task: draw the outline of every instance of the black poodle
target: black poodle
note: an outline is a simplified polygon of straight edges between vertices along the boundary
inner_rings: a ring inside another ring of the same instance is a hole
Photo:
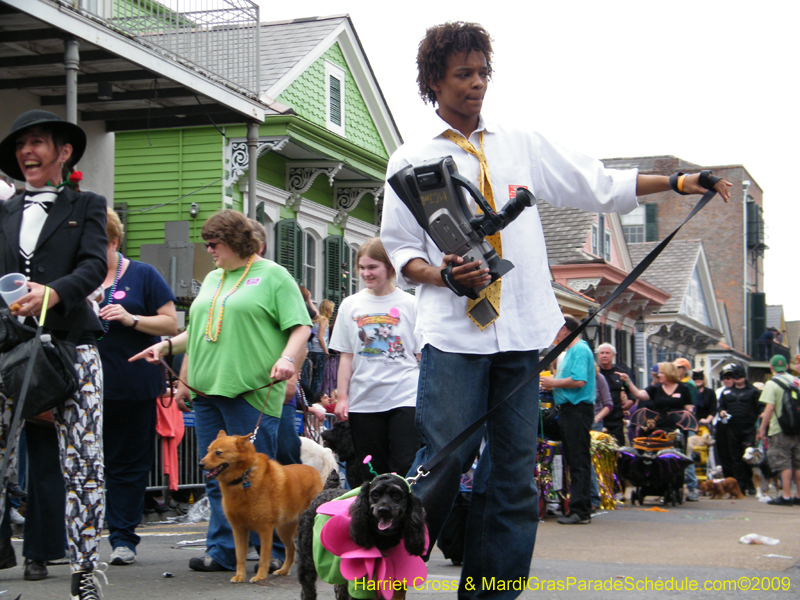
[[[376,547],[383,552],[403,542],[410,555],[422,556],[427,549],[425,543],[424,511],[420,500],[410,492],[409,486],[401,477],[391,474],[377,476],[371,483],[365,483],[350,508],[350,537],[357,544],[365,548]],[[298,533],[298,578],[302,587],[301,600],[316,600],[316,586],[317,574],[313,559],[313,528],[317,507],[342,495],[346,491],[338,487],[339,477],[332,471],[323,490],[312,502],[301,518]],[[351,598],[345,585],[335,585],[336,600],[347,600]]]
[[[364,473],[361,465],[357,459],[355,447],[348,421],[336,421],[331,429],[324,430],[321,435],[324,446],[331,449],[337,456],[339,461],[346,463],[346,479],[351,489],[358,487],[364,482]]]

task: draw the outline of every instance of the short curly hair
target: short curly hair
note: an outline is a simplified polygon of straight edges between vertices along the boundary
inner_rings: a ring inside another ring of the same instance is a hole
[[[226,209],[211,216],[202,227],[201,237],[205,240],[216,239],[230,247],[240,258],[247,258],[260,251],[260,243],[253,226],[247,217],[240,213],[231,209]]]
[[[455,52],[465,52],[476,51],[481,52],[485,55],[489,77],[492,73],[491,62],[493,50],[489,34],[480,24],[460,21],[446,23],[429,28],[419,45],[417,59],[418,75],[417,80],[420,96],[425,103],[436,105],[437,101],[435,93],[428,85],[428,81],[437,82],[445,76],[448,57]]]

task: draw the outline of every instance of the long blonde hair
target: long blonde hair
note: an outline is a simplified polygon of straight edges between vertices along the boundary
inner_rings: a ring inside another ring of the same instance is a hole
[[[332,301],[328,299],[324,299],[321,303],[319,307],[318,314],[314,319],[315,322],[320,320],[323,317],[329,321],[333,315],[334,305]]]

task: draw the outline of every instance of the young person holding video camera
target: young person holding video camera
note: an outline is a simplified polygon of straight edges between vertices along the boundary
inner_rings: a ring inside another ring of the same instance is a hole
[[[551,287],[543,233],[537,209],[528,208],[498,236],[487,238],[498,253],[516,266],[487,290],[487,298],[500,315],[492,322],[478,326],[468,314],[468,299],[453,293],[444,283],[441,272],[452,265],[452,278],[464,287],[482,288],[491,279],[486,268],[478,262],[465,263],[459,255],[444,255],[391,188],[386,186],[381,237],[398,274],[398,287],[419,286],[417,331],[423,343],[416,421],[425,446],[417,455],[412,474],[470,424],[502,401],[538,363],[538,349],[548,347],[564,322]],[[390,159],[386,178],[406,167],[449,155],[453,157],[461,174],[480,187],[484,196],[500,211],[521,186],[554,205],[576,207],[595,212],[628,212],[637,206],[636,196],[670,190],[670,177],[639,175],[636,170],[609,170],[600,162],[553,144],[537,133],[500,126],[482,116],[481,108],[492,71],[491,38],[479,24],[456,22],[430,28],[420,44],[417,59],[420,96],[437,107],[425,139],[401,146]],[[538,520],[537,492],[533,483],[538,415],[538,381],[534,378],[493,414],[486,424],[487,445],[475,474],[459,598],[516,597],[520,592],[481,589],[482,577],[508,581],[528,576]],[[436,539],[458,492],[461,473],[469,467],[483,435],[482,429],[413,486],[425,506],[431,541]],[[705,193],[696,173],[674,177],[681,193]],[[729,183],[720,180],[714,187],[727,200]]]

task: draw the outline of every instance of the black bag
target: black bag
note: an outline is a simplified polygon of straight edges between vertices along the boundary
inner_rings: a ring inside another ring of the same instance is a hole
[[[18,318],[13,316],[8,308],[0,309],[0,353],[4,353],[11,350],[21,343],[30,340],[36,334],[36,330],[19,322]]]
[[[16,402],[21,398],[27,365],[32,362],[30,380],[21,413],[21,419],[29,419],[58,406],[74,395],[79,388],[78,376],[75,367],[77,360],[76,346],[68,342],[51,338],[50,334],[44,333],[39,329],[33,338],[18,345],[13,349],[0,356],[0,375],[5,386],[7,395]]]
[[[26,419],[34,417],[63,403],[79,389],[79,382],[76,370],[77,354],[75,342],[80,332],[72,328],[67,341],[55,339],[43,329],[47,310],[42,311],[40,326],[36,330],[20,324],[8,310],[0,311],[0,375],[8,398],[13,399],[15,404],[22,403],[21,418]],[[43,305],[48,304],[50,288],[46,288]],[[13,343],[17,344],[6,351]]]
[[[781,413],[778,418],[778,422],[784,434],[791,435],[800,435],[800,387],[798,387],[798,380],[793,378],[791,382],[783,382],[777,375],[771,379],[783,390],[783,395],[781,401]]]

